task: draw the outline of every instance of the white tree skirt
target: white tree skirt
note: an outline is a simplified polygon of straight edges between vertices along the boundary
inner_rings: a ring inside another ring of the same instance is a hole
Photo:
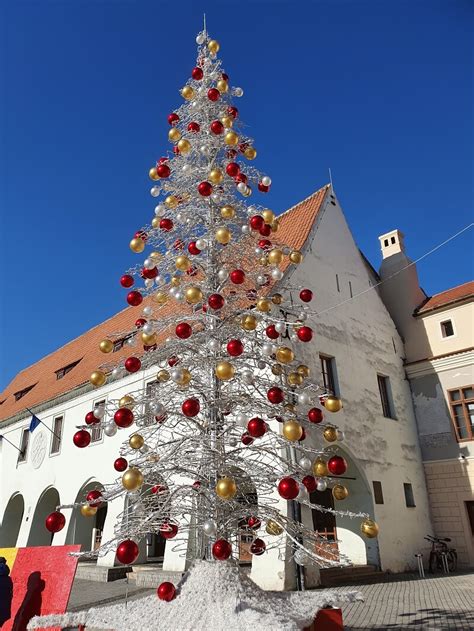
[[[320,609],[328,606],[363,599],[358,592],[317,591],[295,592],[267,592],[258,587],[251,579],[241,573],[233,563],[197,561],[183,577],[177,587],[176,598],[170,602],[161,601],[154,595],[131,601],[126,608],[124,603],[110,605],[76,613],[35,617],[29,622],[28,629],[43,629],[53,626],[68,627],[82,624],[89,628],[119,631],[149,631],[153,630],[174,631],[239,631],[298,630],[311,625]]]

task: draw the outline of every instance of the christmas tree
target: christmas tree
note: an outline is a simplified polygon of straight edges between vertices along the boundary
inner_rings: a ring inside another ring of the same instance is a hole
[[[236,556],[242,538],[250,539],[250,554],[259,555],[284,541],[298,564],[340,565],[345,562],[329,542],[301,524],[297,514],[300,503],[321,511],[333,511],[310,501],[309,493],[331,486],[335,501],[342,502],[349,492],[337,479],[348,466],[336,447],[344,437],[329,418],[343,406],[341,401],[312,380],[310,368],[304,363],[305,347],[314,338],[310,322],[313,296],[310,289],[291,286],[292,271],[302,260],[303,254],[278,241],[279,218],[263,204],[248,204],[250,196],[264,198],[271,188],[271,179],[251,166],[257,154],[253,141],[244,132],[233,98],[243,96],[242,88],[233,87],[218,58],[219,44],[204,32],[199,33],[197,62],[180,94],[185,102],[168,116],[171,151],[150,169],[151,195],[157,202],[151,224],[138,229],[129,246],[142,260],[120,278],[131,310],[130,330],[113,332],[99,344],[106,358],[117,340],[125,339],[131,354],[120,365],[104,362],[89,378],[96,388],[130,373],[156,368],[156,383],[148,390],[133,392],[89,412],[73,439],[77,447],[84,448],[91,442],[90,424],[101,423],[107,437],[122,431],[126,437],[114,465],[120,476],[103,490],[91,491],[80,508],[83,515],[93,515],[101,503],[127,496],[113,541],[104,542],[97,554],[115,550],[119,563],[132,564],[139,556],[139,543],[149,533],[156,533],[169,540],[188,558],[222,561]],[[342,510],[333,512],[361,519],[362,533],[376,537],[378,526],[365,515]],[[65,517],[59,510],[48,517],[46,527],[54,533],[64,527]],[[167,582],[157,591],[163,601],[174,598],[175,587]],[[310,446],[304,442],[308,432],[317,437]]]

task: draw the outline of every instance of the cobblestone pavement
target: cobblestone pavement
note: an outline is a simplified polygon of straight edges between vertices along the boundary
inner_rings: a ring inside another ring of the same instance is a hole
[[[127,584],[125,579],[115,581],[107,583],[81,579],[75,579],[72,589],[67,611],[75,611],[86,610],[93,606],[104,605],[114,601],[123,600],[127,591]],[[128,586],[128,596],[130,600],[142,597],[154,592],[155,590],[139,588],[132,582]]]
[[[391,631],[395,629],[402,631],[474,631],[474,573],[445,576],[438,576],[421,579],[412,575],[393,577],[383,582],[374,584],[343,586],[342,590],[357,589],[363,594],[365,601],[347,604],[343,608],[344,631]]]

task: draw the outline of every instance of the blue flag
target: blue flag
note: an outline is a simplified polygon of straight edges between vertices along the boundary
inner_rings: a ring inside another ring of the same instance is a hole
[[[34,414],[33,413],[29,428],[29,431],[32,432],[36,429],[41,422],[41,420]]]

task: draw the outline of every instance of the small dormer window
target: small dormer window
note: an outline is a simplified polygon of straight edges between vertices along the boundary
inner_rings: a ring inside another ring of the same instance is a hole
[[[14,394],[15,401],[17,401],[25,396],[28,392],[32,390],[36,384],[31,385],[15,393]]]
[[[61,379],[76,366],[80,363],[81,359],[78,360],[67,365],[55,371],[56,377],[57,380]]]
[[[454,336],[454,331],[453,324],[451,320],[447,320],[440,323],[442,336],[444,338]]]

